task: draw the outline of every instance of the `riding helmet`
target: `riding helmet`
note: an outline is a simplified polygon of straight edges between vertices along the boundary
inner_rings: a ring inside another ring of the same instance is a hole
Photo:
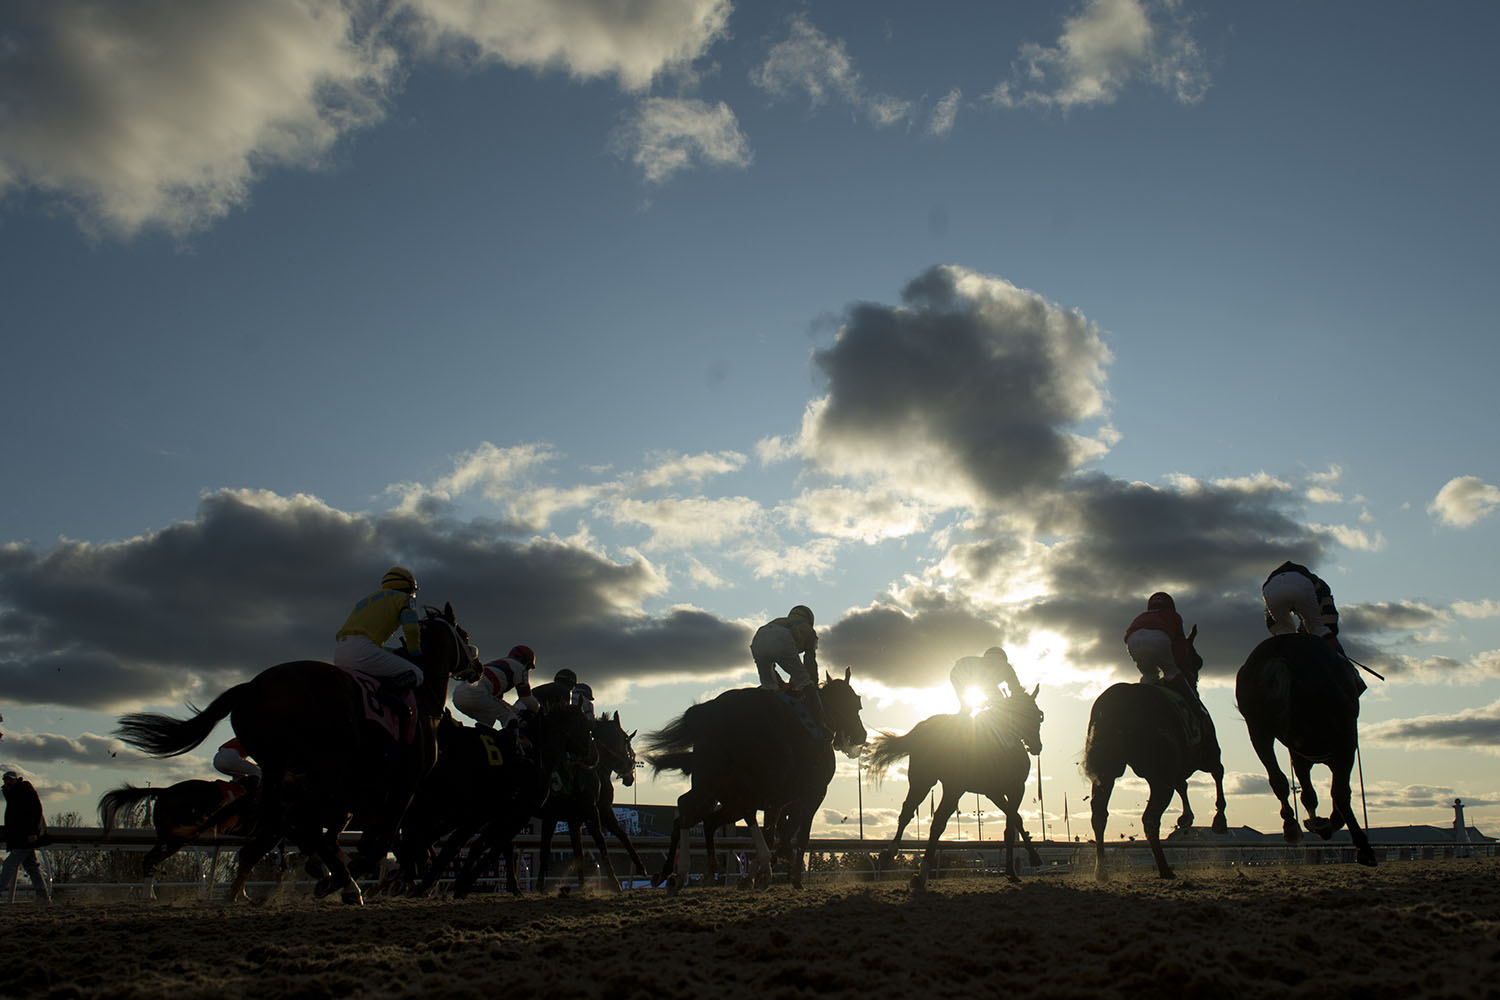
[[[529,646],[523,645],[516,645],[507,654],[508,658],[522,662],[529,668],[535,668],[535,655],[533,651]]]
[[[1003,648],[997,646],[988,648],[982,656],[986,659],[996,659],[1007,664],[1009,663],[1008,657]]]
[[[393,566],[383,577],[381,584],[382,590],[394,590],[404,592],[414,592],[418,589],[413,572],[401,566]]]
[[[796,605],[788,613],[787,618],[800,618],[805,620],[809,626],[814,625],[814,615],[810,608],[804,605]]]
[[[556,674],[554,680],[556,682],[574,686],[578,683],[576,674],[572,669],[566,668],[562,668]]]

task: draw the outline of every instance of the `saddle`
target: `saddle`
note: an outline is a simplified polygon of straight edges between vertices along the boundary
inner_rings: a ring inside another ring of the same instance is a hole
[[[798,695],[789,689],[774,692],[790,709],[799,723],[811,738],[820,742],[826,741],[827,735],[823,729],[815,720],[810,710]]]
[[[418,728],[416,724],[417,708],[414,690],[409,688],[399,689],[391,687],[378,678],[353,670],[343,671],[358,684],[363,695],[359,700],[366,719],[378,726],[399,745],[411,745],[415,740]]]
[[[1190,701],[1180,693],[1167,685],[1158,683],[1150,686],[1161,692],[1173,707],[1182,726],[1185,737],[1190,745],[1195,746],[1202,742],[1204,734],[1202,712],[1196,704]]]

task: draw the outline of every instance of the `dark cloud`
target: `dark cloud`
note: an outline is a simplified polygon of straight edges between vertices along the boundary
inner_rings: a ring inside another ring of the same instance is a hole
[[[937,595],[922,598],[907,611],[890,604],[880,604],[848,614],[821,634],[819,662],[828,669],[852,667],[856,676],[877,680],[889,686],[917,687],[942,683],[958,657],[979,654],[993,645],[1004,645],[1002,630],[977,609]]]
[[[1102,379],[1110,356],[1093,324],[1001,279],[982,276],[953,267],[933,267],[906,287],[901,308],[864,304],[852,307],[833,345],[813,357],[828,379],[828,394],[804,441],[810,458],[836,472],[857,475],[886,474],[897,464],[958,476],[985,497],[999,501],[1056,481],[1079,463],[1081,451],[1069,428],[1103,413]]]
[[[412,515],[351,516],[310,498],[226,491],[204,497],[196,518],[150,535],[105,545],[66,541],[42,552],[14,544],[0,552],[0,644],[0,691],[18,702],[107,710],[200,699],[279,661],[331,657],[334,633],[351,607],[395,561],[417,572],[426,604],[451,601],[485,657],[498,656],[520,641],[536,647],[542,662],[587,669],[596,678],[715,673],[749,662],[745,629],[701,612],[678,610],[656,619],[641,613],[641,603],[662,587],[653,567],[639,559],[621,563],[569,543],[497,536],[486,523],[430,523]]]
[[[1452,747],[1470,749],[1477,747],[1500,748],[1500,701],[1483,707],[1445,716],[1434,715],[1407,719],[1395,719],[1361,727],[1361,738],[1371,743],[1412,745],[1422,747]]]

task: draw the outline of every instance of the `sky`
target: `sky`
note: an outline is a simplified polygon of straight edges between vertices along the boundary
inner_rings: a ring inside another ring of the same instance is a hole
[[[278,661],[331,657],[335,629],[393,562],[413,568],[425,603],[451,602],[487,659],[531,644],[543,676],[571,666],[628,729],[654,730],[695,702],[755,681],[747,646],[754,627],[800,603],[816,611],[824,667],[851,671],[872,735],[958,708],[946,676],[956,658],[1001,644],[1046,713],[1040,771],[1023,809],[1032,835],[1089,837],[1081,754],[1089,706],[1108,684],[1137,679],[1120,637],[1152,591],[1172,592],[1205,660],[1202,692],[1223,744],[1229,824],[1275,831],[1277,809],[1234,704],[1233,674],[1264,634],[1258,586],[1286,558],[1310,564],[1334,589],[1350,654],[1382,674],[1361,701],[1362,803],[1371,825],[1449,824],[1459,796],[1473,825],[1500,835],[1500,474],[1495,435],[1500,7],[1469,3],[1213,4],[1158,0],[1010,4],[555,0],[20,0],[0,10],[0,305],[11,429],[0,441],[7,486],[0,536],[0,763],[33,779],[50,814],[74,810],[88,826],[109,787],[208,776],[212,747],[167,762],[146,759],[111,735],[122,712],[186,710]],[[906,785],[899,768],[877,787],[842,760],[814,833],[889,837]],[[1132,777],[1115,790],[1109,836],[1139,835],[1145,787]],[[685,785],[665,775],[620,798],[670,803]],[[1202,775],[1190,785],[1200,824],[1213,810]]]

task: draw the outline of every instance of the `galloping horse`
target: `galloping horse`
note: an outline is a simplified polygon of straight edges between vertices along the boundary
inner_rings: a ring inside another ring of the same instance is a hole
[[[1339,827],[1347,824],[1359,864],[1374,867],[1378,862],[1364,830],[1357,824],[1352,807],[1350,776],[1357,750],[1358,694],[1347,679],[1352,668],[1341,661],[1323,639],[1305,634],[1273,636],[1257,645],[1236,676],[1236,699],[1247,726],[1252,745],[1266,769],[1273,793],[1279,798],[1286,842],[1299,843],[1303,838],[1289,803],[1289,782],[1276,761],[1275,740],[1288,747],[1308,817],[1303,824],[1326,841]],[[1316,817],[1317,797],[1309,777],[1312,763],[1323,763],[1331,773],[1332,814],[1327,818]]]
[[[1142,824],[1161,878],[1175,878],[1160,845],[1160,820],[1176,791],[1184,807],[1176,826],[1184,830],[1192,826],[1193,816],[1187,797],[1187,779],[1198,770],[1211,774],[1216,785],[1216,809],[1211,828],[1219,834],[1227,831],[1220,750],[1210,716],[1163,685],[1151,683],[1118,683],[1105,690],[1093,703],[1083,756],[1083,770],[1091,782],[1092,820],[1096,849],[1096,879],[1106,882],[1104,843],[1109,801],[1115,784],[1128,766],[1150,786]],[[1198,628],[1194,625],[1187,637],[1191,660],[1180,668],[1195,692],[1203,662],[1194,645]]]
[[[105,793],[99,801],[98,810],[104,834],[110,833],[122,819],[133,825],[144,825],[147,803],[151,804],[151,820],[156,833],[156,843],[144,856],[142,865],[148,898],[155,899],[154,885],[157,866],[184,847],[205,834],[239,836],[249,833],[256,814],[256,793],[241,785],[227,781],[191,779],[163,787],[138,787],[128,784]]]
[[[882,731],[866,755],[866,773],[878,782],[890,765],[909,755],[909,791],[903,803],[894,839],[881,855],[882,862],[889,862],[899,847],[903,831],[934,785],[941,781],[944,794],[932,818],[926,850],[911,883],[914,889],[926,889],[936,857],[940,838],[964,793],[972,791],[987,795],[1005,814],[1006,876],[1010,882],[1020,881],[1013,863],[1015,836],[1019,832],[1033,865],[1041,862],[1022,823],[1019,808],[1030,769],[1029,756],[1041,753],[1040,727],[1044,716],[1034,701],[1039,685],[1029,693],[1022,690],[976,715],[938,714],[921,721],[903,736]]]
[[[440,612],[429,606],[420,625],[424,683],[403,702],[382,693],[379,685],[321,661],[294,661],[267,668],[251,680],[228,689],[204,709],[183,720],[148,712],[123,716],[117,734],[128,743],[160,758],[192,751],[226,715],[247,752],[263,769],[259,816],[250,842],[242,848],[230,899],[241,898],[252,867],[283,838],[330,872],[319,885],[320,895],[339,887],[345,902],[358,905],[363,898],[337,842],[340,834],[356,811],[366,821],[354,866],[374,869],[384,856],[419,780],[431,769],[436,753],[435,728],[444,708],[450,674],[473,680],[482,668],[449,604]]]
[[[418,858],[427,856],[434,841],[446,835],[445,844],[412,894],[427,895],[461,849],[470,847],[454,881],[454,896],[461,898],[467,895],[483,866],[498,853],[506,859],[507,891],[518,896],[513,840],[547,801],[551,773],[568,755],[583,758],[593,753],[589,723],[581,711],[570,706],[556,706],[529,716],[524,726],[533,749],[528,756],[518,751],[513,733],[466,726],[449,719],[439,729],[441,752],[438,763],[418,790],[404,823],[397,851],[405,872],[413,872]]]
[[[832,739],[818,731],[806,708],[790,695],[759,688],[732,689],[707,702],[695,705],[657,732],[648,734],[646,758],[655,773],[675,769],[691,777],[691,787],[678,800],[666,865],[654,880],[675,892],[690,869],[689,829],[701,820],[709,840],[706,881],[717,873],[711,834],[716,826],[743,819],[757,847],[754,880],[769,879],[771,857],[755,813],[787,818],[796,839],[791,875],[793,887],[800,888],[811,819],[822,802],[835,770],[834,747],[854,756],[867,740],[860,714],[861,700],[849,683],[850,669],[841,680],[828,675],[819,692],[825,716],[834,733]]]
[[[600,855],[600,864],[614,891],[620,888],[608,856],[608,849],[601,831],[612,833],[623,845],[637,873],[646,877],[647,871],[629,836],[614,813],[614,775],[618,775],[627,787],[634,784],[637,762],[632,743],[635,733],[625,733],[616,712],[613,718],[607,713],[593,724],[592,734],[598,760],[591,768],[579,763],[563,770],[563,788],[555,787],[538,815],[541,822],[541,839],[537,889],[544,892],[553,837],[558,819],[567,822],[575,861],[582,879],[582,848],[580,825],[588,830]]]

